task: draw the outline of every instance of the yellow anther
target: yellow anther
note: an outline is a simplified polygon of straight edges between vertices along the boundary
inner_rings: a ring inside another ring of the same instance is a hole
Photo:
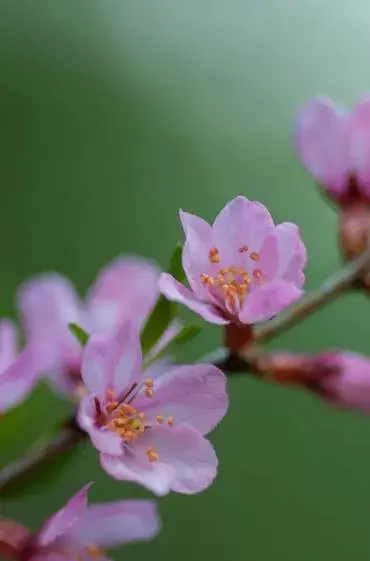
[[[150,462],[155,462],[159,459],[159,455],[152,447],[148,447],[146,450],[146,453]]]
[[[157,423],[161,424],[162,423],[163,423],[165,419],[164,418],[163,416],[159,415],[157,415],[156,418]]]
[[[150,398],[153,396],[153,389],[149,388],[146,388],[145,391],[145,395]]]
[[[112,413],[117,407],[119,405],[117,401],[114,401],[107,404],[106,409],[107,413]]]
[[[214,285],[214,278],[210,276],[205,273],[203,273],[200,275],[200,279],[202,283],[207,285],[212,286]]]
[[[126,416],[134,415],[137,413],[135,407],[129,404],[123,404],[117,409],[121,410],[123,415],[128,415]]]
[[[250,258],[254,261],[259,261],[260,257],[258,253],[254,252],[250,253]]]
[[[148,388],[153,388],[154,386],[154,380],[151,378],[149,378],[144,380],[144,386],[146,386]]]
[[[220,262],[220,258],[218,249],[215,247],[214,247],[209,250],[209,259],[211,263],[218,263]]]
[[[115,423],[115,426],[119,427],[123,427],[124,426],[131,421],[127,418],[121,417],[117,417],[119,418],[113,419],[112,423]]]

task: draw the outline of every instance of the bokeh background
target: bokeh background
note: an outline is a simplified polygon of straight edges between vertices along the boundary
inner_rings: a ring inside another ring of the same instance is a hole
[[[277,221],[290,220],[299,224],[310,254],[306,285],[312,289],[338,266],[336,211],[321,199],[310,177],[301,169],[291,145],[294,115],[305,100],[316,93],[326,93],[344,103],[352,103],[362,90],[370,89],[370,8],[367,0],[109,0],[38,0],[28,1],[2,0],[0,4],[0,174],[1,314],[14,316],[14,292],[23,278],[45,270],[58,270],[70,276],[83,294],[101,266],[121,252],[135,252],[155,258],[165,267],[175,242],[181,237],[177,214],[180,207],[211,220],[225,202],[239,193],[267,204]],[[165,528],[155,541],[123,548],[113,558],[183,560],[204,558],[221,561],[228,555],[235,561],[329,561],[363,561],[370,557],[370,419],[330,410],[311,396],[236,375],[229,379],[230,413],[212,437],[220,458],[220,475],[212,488],[197,497],[170,496],[158,501]],[[141,488],[112,481],[99,469],[96,453],[88,446],[84,446],[52,484],[21,499],[0,503],[1,514],[13,515],[34,528],[89,479],[96,482],[90,496],[94,500],[150,496]],[[308,352],[336,346],[370,353],[370,302],[364,297],[349,295],[274,342],[274,346]],[[63,416],[66,406],[41,387],[0,432],[0,464],[19,454],[41,430]],[[190,361],[219,345],[219,330],[209,327],[185,355]]]

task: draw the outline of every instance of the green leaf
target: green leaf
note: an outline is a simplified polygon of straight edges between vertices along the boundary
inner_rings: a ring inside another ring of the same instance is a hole
[[[151,348],[155,345],[174,318],[176,317],[178,308],[176,303],[168,301],[164,296],[160,296],[146,323],[143,328],[141,335],[141,343],[144,356],[149,352]],[[184,280],[185,276],[182,266],[182,245],[178,243],[171,257],[168,272],[176,278],[180,282]]]
[[[188,326],[184,326],[174,339],[171,341],[170,345],[174,345],[178,347],[181,347],[191,341],[195,338],[201,333],[202,329],[199,325],[189,325]]]
[[[81,443],[70,443],[72,444],[54,455],[52,455],[33,467],[33,468],[18,474],[13,478],[1,486],[1,471],[0,474],[0,494],[1,500],[12,499],[19,497],[23,497],[27,495],[39,494],[44,491],[46,487],[53,483],[67,465],[78,456],[81,450]]]
[[[183,327],[182,327],[178,334],[171,340],[167,346],[158,353],[153,358],[150,362],[156,360],[165,354],[175,353],[186,344],[193,340],[201,333],[202,329],[199,325],[188,325]]]
[[[23,496],[34,493],[42,493],[45,486],[54,481],[59,475],[66,464],[70,462],[75,455],[77,446],[66,446],[63,440],[68,429],[64,421],[71,416],[71,406],[70,401],[59,399],[46,381],[41,381],[32,393],[21,405],[8,412],[0,419],[0,501],[18,496]],[[59,450],[61,454],[55,454],[44,463],[34,465],[39,450],[50,443]],[[20,475],[20,465],[24,470],[25,458],[32,463],[33,467]]]
[[[79,325],[75,323],[70,323],[69,322],[68,327],[70,331],[81,345],[81,346],[85,346],[87,343],[89,339],[90,335],[82,328]]]
[[[179,242],[178,242],[170,260],[170,264],[168,272],[177,280],[182,283],[185,280],[186,276],[182,266],[182,257],[183,245]]]
[[[165,296],[160,296],[142,331],[141,338],[141,343],[144,356],[145,356],[160,338],[171,322],[176,316],[177,308],[176,304],[165,299]]]

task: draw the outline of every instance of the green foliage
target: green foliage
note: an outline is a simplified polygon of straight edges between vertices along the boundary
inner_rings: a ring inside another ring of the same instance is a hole
[[[89,339],[90,335],[82,328],[79,325],[75,323],[70,323],[69,322],[68,327],[70,331],[81,345],[81,346],[85,346],[87,343]]]
[[[176,303],[168,301],[162,294],[158,299],[157,302],[145,324],[141,336],[141,342],[144,356],[149,352],[152,347],[156,344],[164,332],[175,318],[177,314],[178,307]],[[184,279],[185,275],[182,266],[182,245],[178,243],[171,256],[168,272],[180,282]]]

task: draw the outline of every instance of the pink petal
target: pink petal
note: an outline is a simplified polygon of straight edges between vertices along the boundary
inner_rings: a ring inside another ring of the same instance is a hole
[[[334,194],[338,195],[343,194],[346,187],[352,164],[349,143],[349,120],[347,112],[341,108],[335,106],[329,98],[319,97],[310,101],[302,110],[299,115],[295,133],[296,146],[301,159],[305,166],[314,177]]]
[[[88,434],[94,447],[101,453],[119,456],[122,454],[122,445],[121,440],[118,435],[105,428],[101,428],[97,427],[95,422],[96,418],[96,412],[94,398],[91,396],[85,396],[80,401],[77,419],[78,423],[82,429],[86,431]]]
[[[82,319],[81,304],[73,286],[66,278],[61,275],[50,273],[36,277],[26,282],[21,288],[18,294],[18,306],[28,341],[33,342],[47,342],[48,352],[45,356],[45,368],[53,368],[56,361],[61,360],[75,362],[80,356],[80,346],[68,329],[68,323],[76,322],[81,325]]]
[[[356,353],[347,352],[343,353],[339,352],[333,356],[329,356],[330,364],[336,365],[339,369],[338,373],[322,377],[321,382],[322,387],[332,395],[334,404],[340,407],[348,409],[356,410],[365,414],[370,414],[370,359]],[[322,361],[327,360],[324,354]]]
[[[151,539],[160,531],[160,522],[155,502],[148,500],[127,500],[101,504],[95,504],[88,507],[85,512],[72,529],[73,536],[82,543],[93,543],[100,547],[107,548],[113,548],[128,542],[138,541]]]
[[[91,315],[91,320],[93,327],[93,331],[110,331],[116,329],[124,322],[128,320],[135,323],[138,329],[142,326],[147,316],[154,305],[159,294],[158,285],[158,279],[160,271],[156,264],[149,260],[130,256],[123,256],[116,259],[101,271],[96,281],[89,291],[86,302]]]
[[[0,373],[0,413],[20,404],[32,390],[39,379],[38,370],[37,350],[34,346],[28,345],[18,356],[7,369]]]
[[[209,364],[198,364],[196,365],[182,365],[173,367],[156,379],[153,397],[149,398],[142,394],[137,397],[134,402],[136,409],[145,413],[145,421],[149,424],[156,424],[156,416],[173,417],[176,426],[180,424],[189,424],[203,434],[207,434],[219,423],[226,413],[228,406],[228,397],[226,391],[226,376],[216,367]]]
[[[112,336],[98,334],[91,336],[87,344],[84,349],[82,360],[81,372],[83,380],[88,389],[96,396],[104,401],[106,389],[114,390],[119,394],[132,385],[137,379],[140,373],[142,360],[139,333],[135,326],[127,322]]]
[[[352,114],[350,124],[350,144],[351,158],[353,166],[353,171],[355,171],[359,187],[363,190],[365,195],[370,196],[370,98],[366,97],[359,102]]]
[[[240,321],[246,324],[253,324],[269,320],[295,301],[304,293],[292,283],[280,280],[276,280],[265,284],[252,291],[245,301],[239,316]]]
[[[7,368],[11,365],[17,354],[18,344],[18,331],[15,325],[11,320],[4,319],[0,321],[0,374]]]
[[[89,483],[73,496],[66,505],[52,516],[41,529],[37,536],[37,542],[39,546],[44,547],[49,545],[58,537],[64,534],[74,526],[78,520],[84,513],[87,507],[87,492],[92,484]]]
[[[167,494],[171,490],[186,494],[191,494],[199,492],[210,486],[216,476],[218,461],[212,446],[198,431],[191,427],[185,425],[176,427],[158,426],[147,430],[136,442],[133,448],[133,455],[118,458],[107,456],[102,456],[101,461],[102,466],[114,479],[133,481],[142,485],[160,496]],[[148,447],[152,447],[159,455],[158,461],[150,462],[145,454]]]
[[[209,250],[213,247],[212,238],[212,227],[203,219],[194,215],[180,211],[180,218],[186,238],[183,250],[182,259],[183,267],[190,285],[192,289],[199,297],[203,297],[205,289],[200,280],[201,273],[212,274],[212,265],[209,258]]]
[[[44,553],[42,550],[38,551],[37,550],[37,554],[32,556],[29,560],[30,561],[76,561],[76,557],[73,554],[73,549],[70,553],[70,556],[67,556],[61,553],[57,553],[49,552],[46,550]],[[99,559],[95,561],[101,561],[99,557]]]
[[[276,237],[278,246],[279,262],[277,273],[277,277],[287,281],[292,282],[300,289],[305,281],[303,271],[307,261],[307,253],[306,248],[301,238],[298,226],[292,223],[286,222],[278,225],[274,231],[274,236]]]
[[[273,230],[268,236],[263,243],[262,247],[259,253],[259,260],[252,269],[261,271],[265,280],[272,280],[276,276],[279,265],[278,243]]]
[[[242,247],[247,245],[249,252],[258,252],[260,249],[265,239],[272,230],[274,225],[272,217],[264,205],[256,201],[251,201],[242,196],[238,196],[226,204],[214,221],[213,228],[213,240],[215,247],[219,250],[222,263],[237,266],[242,265],[245,259],[245,255],[238,250]]]
[[[211,304],[207,304],[198,300],[195,294],[190,290],[177,281],[170,275],[166,273],[162,273],[160,277],[159,284],[160,290],[168,300],[176,301],[186,306],[191,310],[200,315],[205,320],[215,324],[221,325],[229,323],[229,321],[222,318],[215,308]]]

